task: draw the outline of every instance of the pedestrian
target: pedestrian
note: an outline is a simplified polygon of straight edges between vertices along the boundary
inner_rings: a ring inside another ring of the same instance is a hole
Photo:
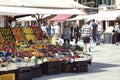
[[[46,28],[47,32],[47,33],[51,38],[51,27],[49,23]]]
[[[54,23],[54,27],[55,33],[60,34],[60,25],[59,27],[58,23]]]
[[[102,29],[103,31],[101,24],[100,26],[100,22],[98,22],[98,26],[97,37],[97,43],[95,44],[100,45],[101,41]]]
[[[54,34],[52,37],[52,42],[51,40],[52,44],[53,45],[57,45],[57,34]]]
[[[70,29],[67,23],[65,23],[65,25],[63,29],[63,35],[64,43],[65,45],[69,45],[70,43]]]
[[[97,41],[97,37],[98,29],[98,25],[95,21],[94,19],[93,19],[90,25],[92,28],[92,39],[95,44]]]
[[[77,44],[80,39],[80,28],[76,22],[75,22],[73,26],[74,30],[73,28],[73,32],[75,40],[75,44],[77,45]]]
[[[51,38],[55,33],[55,31],[53,23],[51,23]]]
[[[116,22],[115,29],[115,44],[118,46],[120,42],[120,25],[117,23]]]
[[[82,26],[81,30],[82,32],[81,33],[84,45],[83,53],[84,52],[89,52],[90,50],[90,42],[91,38],[90,40],[91,32],[91,26],[90,26],[88,21]]]
[[[42,31],[46,33],[47,33],[46,27],[47,27],[44,22],[43,24],[42,22],[41,27]]]
[[[70,29],[70,39],[72,42],[74,37],[73,34],[73,30],[74,32],[73,27],[73,23],[72,21],[69,25]]]

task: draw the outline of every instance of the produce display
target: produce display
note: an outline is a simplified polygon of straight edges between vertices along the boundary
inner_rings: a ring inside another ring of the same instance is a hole
[[[21,41],[25,40],[25,36],[23,35],[16,35],[14,36],[16,41]]]
[[[22,35],[23,33],[21,29],[22,28],[11,28],[12,31],[14,35]]]
[[[0,28],[1,35],[0,36],[0,65],[1,69],[0,71],[21,70],[19,69],[23,68],[25,70],[24,68],[28,68],[32,69],[31,66],[42,65],[42,68],[39,67],[39,70],[42,69],[43,73],[52,74],[62,73],[61,72],[61,68],[67,69],[68,68],[61,67],[62,63],[63,62],[68,63],[65,65],[69,65],[70,64],[72,68],[71,69],[71,70],[75,72],[76,71],[77,73],[77,68],[75,67],[79,66],[82,70],[85,65],[85,67],[83,71],[87,71],[87,62],[84,66],[80,66],[83,64],[79,62],[82,62],[93,59],[92,58],[92,56],[84,53],[81,51],[83,51],[83,47],[77,45],[77,46],[70,45],[69,47],[62,45],[64,46],[56,45],[52,45],[50,39],[43,39],[41,38],[42,33],[40,29],[38,28],[32,28],[26,27],[28,28],[15,28],[9,29],[11,28],[3,29],[5,28]],[[22,71],[27,75],[25,76],[28,76],[27,73],[29,73],[29,75],[31,71],[27,72],[26,74],[26,71]],[[80,73],[82,71],[80,70],[79,70]],[[76,70],[74,71],[74,67]],[[46,69],[46,70],[44,69],[45,67]],[[20,74],[22,74],[21,71]],[[19,76],[20,78],[22,77],[20,76]],[[9,32],[4,32],[7,31]],[[75,65],[77,66],[72,66]],[[47,64],[47,68],[46,66]],[[35,74],[36,72],[33,74]],[[22,78],[21,80],[23,80]],[[37,36],[38,35],[40,36]]]
[[[11,41],[11,42],[15,41],[14,37],[11,30],[9,29],[11,28],[0,28],[0,32],[2,36],[3,37],[5,42],[7,41]]]
[[[1,34],[0,35],[0,43],[3,43],[4,41],[4,40]]]
[[[34,41],[35,39],[34,32],[33,34],[33,29],[30,27],[25,27],[23,28],[22,29],[22,30],[25,36],[26,40],[29,40],[27,41],[32,40]]]
[[[23,33],[26,34],[33,34],[33,31],[31,27],[25,27],[23,28],[22,29]]]
[[[0,28],[0,33],[3,35],[11,35],[12,33],[13,32],[9,29],[11,28]]]
[[[30,41],[28,40],[33,40],[34,41],[35,40],[35,36],[32,34],[27,34],[29,35],[25,35],[26,39],[26,40]]]

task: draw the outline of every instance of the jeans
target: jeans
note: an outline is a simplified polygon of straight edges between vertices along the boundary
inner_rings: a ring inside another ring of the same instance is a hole
[[[100,43],[101,41],[101,31],[98,31],[97,36],[97,43]]]
[[[92,34],[92,39],[95,44],[97,41],[97,34],[95,33]]]

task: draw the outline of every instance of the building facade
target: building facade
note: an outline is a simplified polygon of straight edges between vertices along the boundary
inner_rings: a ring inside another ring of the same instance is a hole
[[[83,4],[90,7],[98,7],[100,5],[104,5],[102,4],[107,5],[113,5],[117,7],[118,6],[120,6],[120,0],[74,0],[80,3],[81,4]]]
[[[98,6],[103,4],[110,5],[115,5],[116,2],[120,0],[79,0],[77,1],[81,4],[83,4],[90,7],[98,7]]]
[[[120,0],[74,0],[77,1],[79,3],[89,7],[95,8],[99,8],[100,9],[102,7],[104,7],[105,11],[107,9],[114,9],[118,7],[119,6],[120,8]],[[100,10],[96,9],[93,9],[89,10],[90,9],[86,10],[86,13],[91,14],[99,13],[97,12]],[[106,9],[105,10],[105,8],[106,8]]]

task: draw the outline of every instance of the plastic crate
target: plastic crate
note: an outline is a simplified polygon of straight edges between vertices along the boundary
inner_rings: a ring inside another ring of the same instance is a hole
[[[32,78],[41,77],[42,76],[41,69],[41,65],[37,65],[35,66],[31,66],[31,74]]]
[[[41,64],[41,68],[42,74],[48,75],[55,74],[60,74],[61,72],[61,62],[59,61],[55,61],[53,62],[48,62]]]
[[[8,73],[10,74],[6,74],[0,75],[0,80],[15,80],[15,73]]]
[[[71,67],[72,71],[73,72],[87,72],[88,70],[88,62],[86,61],[78,61],[80,62],[76,62],[72,63],[72,69]]]
[[[29,67],[20,67],[17,72],[16,74],[17,80],[32,80],[31,75],[31,68]]]
[[[62,62],[61,65],[61,71],[64,72],[71,72],[71,70],[72,64],[70,63]]]

